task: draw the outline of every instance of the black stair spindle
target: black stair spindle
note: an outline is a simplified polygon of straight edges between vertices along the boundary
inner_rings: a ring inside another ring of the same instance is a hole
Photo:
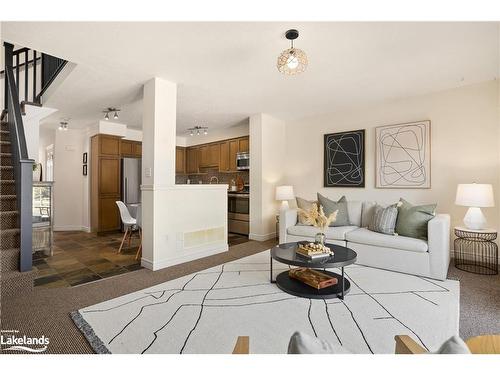
[[[19,87],[19,54],[17,54],[15,55],[16,59],[16,86]]]
[[[25,102],[28,102],[28,51],[27,49],[24,53],[25,69],[25,90],[24,89]]]
[[[36,98],[37,76],[37,68],[36,64],[37,58],[37,53],[34,49],[33,51],[33,88],[32,92],[33,102],[36,102]]]

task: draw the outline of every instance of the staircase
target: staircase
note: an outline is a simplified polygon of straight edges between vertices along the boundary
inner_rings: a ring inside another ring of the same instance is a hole
[[[42,95],[64,67],[67,61],[43,54],[39,58],[37,52],[26,48],[15,50],[12,44],[4,43],[5,53],[5,70],[0,73],[3,77],[5,82],[5,98],[4,109],[1,113],[0,120],[0,292],[1,300],[5,302],[4,298],[26,294],[33,291],[32,250],[32,169],[34,160],[29,159],[27,149],[22,116],[25,104],[42,105]],[[21,87],[24,100],[21,103],[19,92]],[[37,66],[41,72],[37,77]]]
[[[10,133],[7,122],[2,121],[0,127],[0,250],[1,292],[2,298],[12,296],[22,292],[30,292],[33,288],[33,272],[19,272],[20,246],[20,236],[19,217],[16,193],[16,189],[10,139]]]

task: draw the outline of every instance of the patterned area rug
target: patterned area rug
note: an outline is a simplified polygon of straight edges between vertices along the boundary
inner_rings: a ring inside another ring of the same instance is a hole
[[[231,353],[238,336],[250,336],[250,353],[286,353],[290,336],[296,331],[302,331],[343,346],[354,353],[394,353],[394,336],[400,334],[409,335],[430,350],[437,349],[444,340],[458,333],[459,303],[459,282],[450,280],[442,282],[426,278],[355,265],[344,268],[352,288],[344,299],[312,300],[295,297],[285,293],[269,282],[269,251],[260,253],[158,285],[73,312],[72,318],[97,353]],[[274,262],[275,275],[280,271],[287,270],[288,266]]]

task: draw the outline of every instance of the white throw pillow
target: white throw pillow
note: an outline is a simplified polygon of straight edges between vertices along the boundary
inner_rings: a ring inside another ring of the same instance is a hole
[[[291,337],[289,343],[288,350],[288,354],[354,354],[340,345],[333,344],[325,340],[320,339],[301,332],[295,332]]]
[[[458,336],[453,336],[444,342],[438,350],[431,354],[471,354],[469,349],[465,342]]]

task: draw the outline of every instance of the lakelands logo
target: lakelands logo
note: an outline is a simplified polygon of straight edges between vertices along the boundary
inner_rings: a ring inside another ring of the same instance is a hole
[[[40,337],[31,337],[24,335],[19,335],[19,331],[15,330],[0,330],[0,346],[2,347],[2,351],[22,351],[34,353],[39,353],[44,352],[48,349],[49,339],[43,335]]]

